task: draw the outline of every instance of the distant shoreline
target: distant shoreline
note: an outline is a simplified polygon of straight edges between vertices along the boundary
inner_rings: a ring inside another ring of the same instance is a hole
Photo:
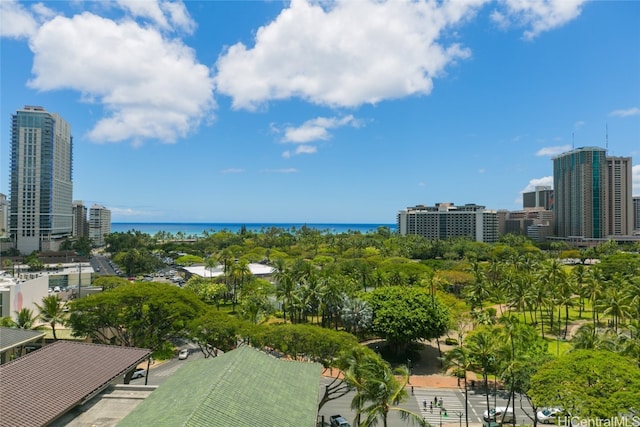
[[[209,223],[205,222],[201,223],[185,222],[112,222],[111,227],[111,232],[125,232],[133,230],[152,235],[162,232],[176,234],[180,232],[186,235],[192,235],[199,236],[204,234],[204,232],[217,232],[225,230],[236,233],[243,228],[255,232],[259,232],[273,227],[283,229],[298,230],[301,228],[306,227],[332,234],[338,234],[348,232],[359,232],[365,234],[370,232],[374,232],[380,227],[388,227],[392,232],[396,231],[396,224],[390,224],[344,223]]]

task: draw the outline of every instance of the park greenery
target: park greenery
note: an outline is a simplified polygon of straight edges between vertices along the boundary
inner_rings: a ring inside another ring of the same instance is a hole
[[[107,236],[107,252],[130,278],[153,273],[172,260],[173,267],[199,264],[222,273],[214,277],[190,277],[182,288],[169,284],[100,277],[93,283],[104,291],[72,302],[68,316],[56,312],[54,301],[43,302],[37,318],[23,312],[14,326],[32,328],[38,319],[54,328],[61,323],[72,328],[74,336],[89,337],[96,342],[150,348],[157,359],[170,355],[172,338],[190,338],[208,358],[245,342],[281,357],[321,362],[327,369],[343,372],[325,390],[319,406],[355,390],[352,407],[357,414],[356,425],[386,424],[389,411],[399,411],[402,417],[421,425],[420,417],[402,410],[397,404],[405,400],[412,360],[419,361],[418,347],[432,341],[438,348],[444,372],[457,376],[468,391],[471,379],[486,390],[500,386],[509,393],[509,406],[515,406],[518,399],[529,399],[534,411],[528,418],[535,425],[537,408],[559,405],[578,417],[616,417],[640,406],[633,396],[640,396],[640,301],[640,245],[621,247],[610,241],[594,248],[577,250],[559,242],[537,245],[522,236],[507,235],[494,245],[459,239],[432,242],[419,236],[400,236],[383,227],[372,233],[351,232],[338,234],[306,227],[287,229],[271,227],[258,231],[210,231],[198,236],[172,235],[163,231],[153,236],[134,231]],[[596,367],[608,359],[612,369],[599,371],[605,389],[584,387],[584,378],[571,375],[591,363]],[[249,263],[269,264],[275,270],[269,278],[252,277]],[[625,372],[633,378],[615,393],[607,391],[618,384],[614,377]],[[552,391],[564,387],[565,378],[576,385],[566,385],[567,395]],[[376,342],[374,352],[366,342]],[[487,410],[492,405],[486,393]]]

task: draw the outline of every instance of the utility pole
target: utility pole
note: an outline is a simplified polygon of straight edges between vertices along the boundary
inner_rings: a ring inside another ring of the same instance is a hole
[[[82,272],[82,268],[81,263],[78,263],[79,274],[78,277],[78,299],[82,298],[81,297],[81,282],[82,278],[81,274]]]

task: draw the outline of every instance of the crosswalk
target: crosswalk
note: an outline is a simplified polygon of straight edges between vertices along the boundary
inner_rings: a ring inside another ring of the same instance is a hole
[[[464,422],[464,412],[465,410],[464,401],[459,391],[446,389],[438,389],[436,394],[432,393],[436,390],[419,389],[415,389],[414,396],[418,403],[421,414],[426,421],[433,426],[438,426],[442,424],[447,424],[458,423],[461,418]],[[437,404],[435,399],[437,396]]]

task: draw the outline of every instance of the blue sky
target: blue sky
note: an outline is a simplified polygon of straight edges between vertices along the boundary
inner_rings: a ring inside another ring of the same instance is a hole
[[[344,1],[128,1],[19,2],[2,0],[0,4],[0,118],[0,192],[8,194],[10,115],[25,105],[40,105],[63,116],[71,125],[74,138],[74,199],[108,206],[114,222],[330,222],[394,223],[397,212],[409,206],[439,202],[478,203],[493,209],[520,209],[522,190],[552,183],[552,155],[583,146],[608,146],[610,155],[634,157],[634,195],[640,195],[640,1],[523,0],[395,1],[348,0]]]

